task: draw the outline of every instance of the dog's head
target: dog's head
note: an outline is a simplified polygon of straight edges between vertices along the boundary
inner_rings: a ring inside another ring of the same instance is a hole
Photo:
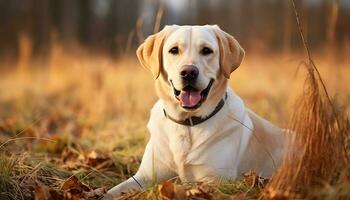
[[[221,30],[218,26],[204,25],[206,26],[181,26],[174,25],[167,26],[160,32],[150,36],[146,40],[137,50],[137,55],[142,65],[151,70],[154,78],[158,83],[158,94],[160,98],[172,101],[182,108],[185,112],[192,112],[198,110],[207,100],[211,99],[220,100],[225,91],[227,80],[232,72],[239,66],[244,56],[244,51],[234,37]]]

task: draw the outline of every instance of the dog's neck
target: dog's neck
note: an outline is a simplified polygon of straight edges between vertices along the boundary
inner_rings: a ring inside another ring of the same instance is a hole
[[[216,79],[206,101],[197,109],[194,111],[188,111],[182,108],[180,104],[176,98],[172,94],[172,89],[170,85],[164,80],[156,80],[156,90],[159,97],[162,101],[167,114],[171,116],[173,119],[181,121],[191,117],[200,117],[204,118],[210,115],[215,109],[219,103],[224,97],[225,93],[227,89],[227,79]],[[164,77],[160,77],[164,79]]]

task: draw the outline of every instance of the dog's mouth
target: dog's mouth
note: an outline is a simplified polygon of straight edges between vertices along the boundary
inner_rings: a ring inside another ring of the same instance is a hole
[[[180,102],[181,107],[182,107],[189,110],[194,110],[200,107],[205,100],[206,100],[214,81],[214,79],[211,79],[206,88],[202,90],[199,90],[192,86],[193,85],[188,85],[183,88],[184,89],[178,90],[175,88],[173,83],[171,79],[170,82],[172,86],[175,98]]]

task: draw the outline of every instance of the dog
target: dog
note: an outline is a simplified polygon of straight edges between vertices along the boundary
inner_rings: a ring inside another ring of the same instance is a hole
[[[271,176],[281,160],[285,141],[283,131],[245,107],[244,102],[227,84],[231,74],[242,62],[245,52],[235,38],[222,30],[216,25],[192,26],[184,26],[172,25],[166,27],[158,33],[150,36],[137,48],[137,56],[142,66],[150,70],[155,80],[156,92],[159,98],[151,110],[148,126],[150,138],[145,150],[140,166],[136,174],[107,192],[109,196],[118,196],[131,189],[141,190],[152,182],[161,182],[178,176],[184,182],[209,182],[235,179],[243,173],[251,170],[265,177]]]

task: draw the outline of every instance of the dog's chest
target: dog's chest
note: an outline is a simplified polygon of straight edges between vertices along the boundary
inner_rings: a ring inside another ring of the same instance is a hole
[[[169,148],[172,153],[175,162],[177,166],[182,166],[193,145],[192,140],[191,130],[189,127],[183,126],[177,126],[176,125],[175,130],[172,134],[168,134],[169,142]]]
[[[175,163],[177,167],[177,171],[181,179],[187,181],[207,181],[219,176],[230,177],[236,177],[236,171],[238,163],[238,157],[240,150],[239,150],[241,138],[241,134],[233,134],[232,126],[224,125],[217,127],[214,123],[209,126],[195,127],[188,127],[182,126],[178,129],[177,133],[170,137],[170,143],[169,147],[172,153]]]
[[[238,122],[232,119],[236,119],[251,127],[251,122],[245,113],[243,103],[238,99],[234,103],[226,102],[225,106],[216,115],[202,123],[191,127],[178,124],[166,118],[163,113],[163,106],[161,102],[157,103],[152,110],[151,117],[148,126],[150,132],[154,147],[162,162],[166,164],[170,169],[178,174],[183,181],[205,181],[212,179],[212,177],[230,177],[235,178],[237,174],[237,169],[242,155],[245,150],[251,134],[250,130]]]
[[[215,118],[209,123],[192,127],[175,124],[170,121],[163,121],[163,123],[159,124],[157,130],[154,130],[160,135],[167,137],[167,144],[162,144],[168,146],[168,153],[172,155],[167,157],[173,158],[167,163],[173,163],[172,167],[177,173],[183,181],[207,181],[219,176],[228,177],[236,177],[237,173],[236,171],[239,159],[240,149],[240,144],[242,133],[236,133],[234,126],[228,123],[224,124],[216,122]],[[166,153],[162,153],[164,156]]]

